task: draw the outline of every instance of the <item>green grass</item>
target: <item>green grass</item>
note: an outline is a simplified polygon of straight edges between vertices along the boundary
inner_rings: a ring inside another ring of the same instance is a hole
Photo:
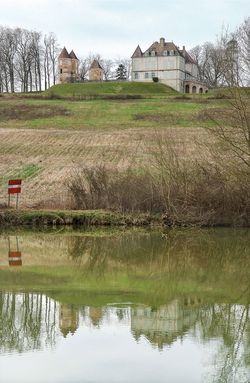
[[[16,128],[41,129],[45,128],[70,130],[75,129],[117,129],[154,127],[156,128],[175,127],[200,127],[209,125],[208,121],[204,121],[199,117],[206,108],[226,107],[226,100],[211,100],[205,103],[201,103],[198,99],[190,100],[160,99],[154,99],[132,100],[100,100],[78,101],[54,100],[38,100],[34,99],[14,100],[9,100],[5,99],[0,101],[0,108],[14,108],[17,110],[25,104],[26,108],[32,108],[35,112],[36,108],[53,110],[54,107],[64,112],[45,117],[37,117],[25,119],[23,114],[21,119],[11,118],[1,121],[1,127],[10,128]]]
[[[39,166],[35,164],[29,163],[20,167],[14,168],[16,169],[11,169],[10,172],[1,177],[0,175],[0,186],[3,185],[7,184],[7,181],[10,179],[19,179],[26,180],[36,176],[42,170],[40,166]]]
[[[164,96],[176,95],[178,94],[175,90],[165,85],[157,83],[123,82],[104,82],[100,83],[91,83],[69,84],[59,84],[52,87],[43,94],[45,95],[57,97],[74,97],[94,95],[136,95],[147,96],[166,95]]]

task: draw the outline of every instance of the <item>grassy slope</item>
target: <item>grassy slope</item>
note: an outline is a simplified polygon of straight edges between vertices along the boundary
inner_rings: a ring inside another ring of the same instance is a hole
[[[8,178],[22,177],[25,181],[21,203],[25,206],[67,207],[69,202],[64,182],[70,172],[79,164],[86,166],[104,162],[109,166],[125,167],[129,165],[140,166],[149,161],[151,151],[154,146],[156,130],[160,129],[163,134],[170,134],[174,142],[182,152],[184,145],[188,150],[188,155],[195,156],[196,150],[194,143],[194,139],[202,140],[205,136],[202,128],[210,123],[201,119],[202,111],[206,108],[216,108],[225,106],[226,101],[209,99],[207,95],[185,99],[168,87],[161,84],[127,83],[107,82],[109,83],[96,83],[57,85],[49,90],[47,94],[52,91],[62,97],[70,97],[79,92],[83,94],[98,93],[113,94],[139,94],[148,98],[135,100],[104,100],[72,101],[60,99],[47,99],[37,98],[33,95],[0,97],[0,204],[6,202],[6,192],[5,185]]]
[[[156,83],[125,82],[103,82],[101,83],[96,83],[74,84],[64,84],[56,85],[50,88],[45,94],[59,96],[64,97],[68,97],[80,95],[98,95],[102,94],[125,95],[155,95],[175,95],[178,93],[171,88],[162,84]]]

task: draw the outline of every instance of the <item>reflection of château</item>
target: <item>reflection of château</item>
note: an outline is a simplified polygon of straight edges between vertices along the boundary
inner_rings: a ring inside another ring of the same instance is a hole
[[[101,307],[90,307],[89,310],[89,317],[93,326],[97,327],[101,324],[103,316],[103,311]]]
[[[131,330],[136,340],[138,340],[143,334],[148,339],[151,344],[159,347],[157,348],[162,349],[164,345],[170,345],[180,336],[184,335],[188,329],[190,329],[196,322],[198,313],[198,309],[194,307],[190,311],[190,305],[193,306],[194,300],[186,301],[184,306],[179,300],[174,300],[166,305],[160,306],[156,311],[150,307],[138,307],[131,309]]]
[[[73,307],[74,306],[68,305],[60,304],[59,315],[59,325],[61,332],[65,338],[69,333],[73,335],[76,331],[79,325],[79,314],[78,310]]]
[[[250,311],[249,306],[226,304],[215,304],[205,305],[197,299],[192,298],[176,299],[155,309],[151,307],[139,305],[131,307],[127,304],[121,307],[114,305],[109,305],[101,307],[89,306],[76,306],[58,303],[45,295],[37,293],[0,293],[0,351],[7,352],[15,350],[20,353],[32,350],[40,350],[47,346],[54,347],[59,336],[66,337],[71,334],[73,335],[80,326],[100,328],[113,325],[122,324],[127,327],[129,337],[129,329],[137,341],[142,336],[146,338],[153,347],[157,347],[161,350],[164,346],[169,345],[181,338],[187,333],[192,333],[191,329],[198,329],[193,333],[194,337],[200,337],[205,341],[212,339],[220,339],[228,351],[232,350],[231,366],[234,367],[234,357],[241,348],[247,350],[249,344],[249,325]],[[241,358],[241,352],[237,358]]]

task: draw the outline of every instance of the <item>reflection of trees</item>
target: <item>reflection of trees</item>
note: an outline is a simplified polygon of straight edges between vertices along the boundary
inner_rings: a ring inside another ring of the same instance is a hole
[[[204,341],[210,341],[211,339],[222,340],[219,350],[214,363],[216,371],[213,382],[227,383],[232,382],[248,382],[247,378],[241,375],[245,368],[249,351],[248,345],[249,339],[249,334],[247,330],[249,325],[250,315],[249,305],[243,306],[232,304],[215,304],[201,310],[199,320],[201,331],[201,336]]]
[[[66,336],[70,334],[74,334],[79,325],[100,328],[109,324],[114,323],[114,319],[122,325],[130,326],[131,333],[136,340],[145,337],[152,347],[162,350],[165,346],[169,347],[179,339],[183,339],[187,335],[195,340],[204,342],[217,341],[212,346],[216,352],[211,380],[207,376],[206,381],[226,383],[233,382],[247,382],[246,373],[249,366],[250,322],[250,306],[225,303],[205,303],[195,296],[179,298],[158,307],[152,307],[138,304],[131,307],[126,304],[124,307],[114,305],[102,306],[79,306],[67,304],[59,304],[44,295],[35,293],[0,293],[0,351],[7,352],[13,351],[22,352],[41,349],[45,346],[53,347],[58,336]]]
[[[243,292],[249,287],[250,275],[250,236],[249,231],[239,230],[235,231],[219,230],[172,230],[163,234],[155,231],[141,232],[125,232],[118,235],[106,236],[86,236],[70,237],[68,251],[70,261],[77,265],[77,269],[81,271],[85,278],[90,275],[100,282],[100,290],[104,281],[115,279],[117,273],[122,273],[133,282],[139,280],[142,286],[144,280],[146,288],[152,281],[153,289],[148,296],[148,304],[164,304],[164,300],[174,300],[176,293],[186,296],[185,283],[192,286],[194,295],[202,294],[206,291],[209,291],[207,295],[215,293],[217,289],[234,298],[241,295],[240,300],[245,302],[246,293]]]
[[[15,350],[19,352],[30,350],[41,349],[43,344],[51,346],[55,343],[56,331],[56,313],[57,307],[55,302],[42,294],[36,293],[24,293],[20,294],[12,293],[0,293],[0,314],[1,318],[0,325],[0,349],[7,351]]]

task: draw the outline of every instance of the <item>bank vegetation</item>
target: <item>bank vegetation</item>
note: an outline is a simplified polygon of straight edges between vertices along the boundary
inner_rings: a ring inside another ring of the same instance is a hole
[[[241,226],[250,226],[250,114],[249,95],[238,88],[230,89],[230,107],[226,109],[208,109],[203,113],[203,118],[213,121],[212,125],[205,128],[210,137],[208,144],[196,142],[196,150],[200,152],[194,159],[187,155],[181,156],[173,144],[171,135],[163,134],[160,130],[155,132],[155,146],[150,147],[152,161],[140,168],[133,167],[133,162],[124,170],[109,168],[101,163],[91,167],[77,166],[66,183],[73,197],[74,209],[107,209],[122,213],[158,213],[162,215],[164,224],[168,226],[187,226],[191,225],[208,226],[228,225]]]

